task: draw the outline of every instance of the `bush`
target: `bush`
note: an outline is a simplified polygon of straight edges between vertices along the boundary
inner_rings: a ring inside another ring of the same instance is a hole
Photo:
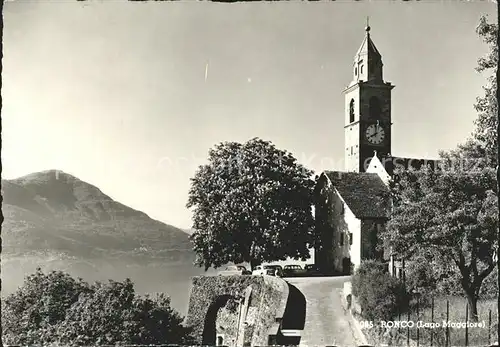
[[[455,265],[441,259],[434,254],[429,254],[429,252],[422,252],[415,255],[407,261],[405,270],[407,291],[410,292],[417,290],[422,293],[424,298],[429,299],[433,296],[463,296],[464,292],[460,283],[461,275],[459,271],[455,268]]]
[[[431,293],[436,290],[436,277],[431,264],[422,257],[419,257],[409,262],[405,270],[406,282],[406,287],[409,293],[410,292],[417,290],[423,294]]]
[[[498,269],[496,266],[493,271],[485,278],[481,286],[479,297],[482,299],[490,299],[497,298],[499,294],[497,280],[498,282]]]
[[[436,287],[435,294],[438,296],[463,296],[464,292],[462,287],[460,283],[460,279],[461,275],[460,275],[459,271],[442,271],[442,275],[436,280]]]
[[[190,343],[189,330],[182,325],[183,318],[170,307],[170,299],[162,294],[154,298],[136,296],[131,280],[120,282],[110,281],[106,284],[101,283],[89,284],[80,279],[76,280],[67,274],[56,270],[46,275],[38,268],[36,273],[27,277],[22,287],[2,301],[2,322],[3,334],[2,339],[4,344],[17,344],[26,345],[48,343],[71,345],[134,344],[161,344]]]
[[[359,269],[355,273],[352,279],[352,288],[353,294],[357,299],[361,307],[362,314],[364,318],[372,321],[386,320],[390,320],[398,314],[398,309],[404,305],[408,297],[402,284],[398,279],[391,276],[386,272],[384,264],[372,260],[361,262]]]

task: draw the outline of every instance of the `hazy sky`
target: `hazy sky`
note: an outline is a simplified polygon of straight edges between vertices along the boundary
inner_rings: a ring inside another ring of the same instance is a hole
[[[489,14],[489,19],[496,22],[496,5],[488,1],[461,1],[405,2],[399,1],[278,2],[225,4],[204,2],[30,1],[18,0],[6,3],[4,10],[3,111],[3,178],[12,178],[41,170],[59,169],[95,185],[113,198],[162,221],[184,228],[191,227],[190,213],[185,207],[190,180],[197,166],[205,160],[209,148],[222,141],[245,141],[253,137],[260,137],[292,152],[300,162],[314,170],[343,169],[344,115],[342,90],[351,80],[353,58],[363,39],[366,16],[370,16],[372,38],[383,57],[385,80],[394,83],[392,106],[394,155],[435,158],[439,149],[450,149],[470,134],[475,113],[473,104],[488,76],[475,73],[476,59],[487,52],[487,46],[476,36],[475,29],[481,14]]]

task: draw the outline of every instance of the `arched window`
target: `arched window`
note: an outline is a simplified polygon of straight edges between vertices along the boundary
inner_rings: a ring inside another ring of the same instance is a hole
[[[361,65],[360,70],[361,75],[363,72],[363,65]]]
[[[369,114],[371,118],[376,119],[380,119],[381,111],[380,102],[378,98],[374,96],[370,98],[369,103]]]
[[[350,123],[354,122],[355,117],[354,116],[354,99],[351,99],[349,106],[349,121]]]
[[[357,67],[355,67],[355,76],[357,76]]]

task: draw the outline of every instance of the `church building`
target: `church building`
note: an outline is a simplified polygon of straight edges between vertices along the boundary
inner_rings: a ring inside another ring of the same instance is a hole
[[[390,273],[399,275],[401,263],[393,259],[388,247],[377,247],[380,243],[378,236],[385,226],[390,217],[392,205],[388,185],[396,166],[419,169],[423,165],[430,165],[433,169],[437,167],[438,161],[397,157],[392,156],[391,139],[392,127],[391,100],[391,92],[394,87],[390,82],[384,81],[382,57],[371,38],[369,25],[367,26],[364,39],[354,58],[352,73],[353,79],[343,92],[345,96],[344,122],[345,144],[345,171],[324,171],[319,177],[315,191],[315,200],[316,229],[322,244],[315,251],[315,263],[321,272],[327,274],[350,274],[366,259],[379,259],[388,261]]]

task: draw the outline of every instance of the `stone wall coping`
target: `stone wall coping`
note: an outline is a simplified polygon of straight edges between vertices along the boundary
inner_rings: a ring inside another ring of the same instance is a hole
[[[263,276],[264,278],[264,282],[269,285],[272,286],[276,286],[280,287],[282,293],[283,293],[279,308],[277,309],[276,314],[276,318],[278,319],[282,319],[284,315],[288,301],[289,291],[288,283],[284,280],[278,277],[270,276]]]
[[[353,331],[357,340],[360,341],[363,346],[369,346],[368,341],[365,335],[362,330],[360,323],[352,312],[357,310],[358,305],[356,299],[352,294],[352,282],[345,282],[342,291],[342,304],[352,324]]]
[[[352,295],[352,283],[350,282],[344,282],[343,291],[343,296],[346,297],[348,296],[346,295]]]

